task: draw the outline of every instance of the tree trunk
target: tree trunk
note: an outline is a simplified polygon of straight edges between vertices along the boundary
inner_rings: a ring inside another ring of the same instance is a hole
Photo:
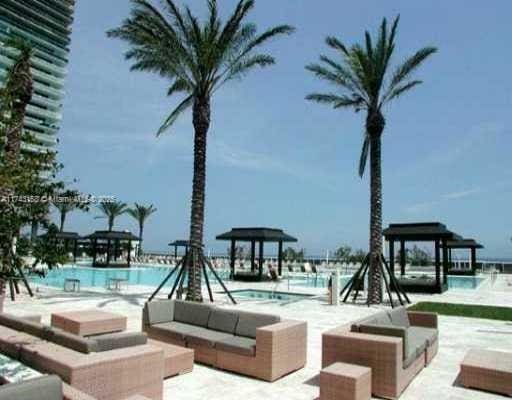
[[[142,247],[143,235],[143,231],[144,227],[143,224],[140,224],[139,229],[139,242],[138,255],[139,257],[142,256]]]
[[[380,304],[382,301],[382,276],[381,272],[382,236],[382,188],[381,165],[381,136],[385,125],[385,121],[380,111],[369,115],[367,119],[367,131],[370,136],[370,236],[370,262],[369,277],[368,300],[369,304]]]
[[[114,218],[112,217],[108,217],[108,230],[109,232],[112,231],[114,223]]]
[[[193,301],[202,302],[201,283],[202,268],[200,259],[202,255],[205,198],[206,164],[207,133],[210,125],[210,98],[196,98],[193,108],[193,123],[195,132],[194,139],[194,161],[193,184],[191,208],[190,237],[190,243],[188,265],[188,279],[186,300]]]
[[[5,288],[6,288],[4,280],[0,278],[0,313],[2,313],[4,308],[5,294]]]

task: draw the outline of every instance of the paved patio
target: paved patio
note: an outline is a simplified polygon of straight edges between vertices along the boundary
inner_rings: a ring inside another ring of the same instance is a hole
[[[308,320],[308,362],[305,368],[271,384],[196,364],[192,373],[165,380],[165,399],[193,400],[240,399],[248,400],[259,399],[271,400],[296,399],[312,400],[318,397],[318,377],[321,361],[321,333],[326,330],[378,311],[377,307],[369,308],[363,305],[328,306],[324,289],[301,288],[294,291],[318,295],[312,299],[283,304],[259,300],[245,300],[235,307],[251,310],[279,314],[284,318]],[[457,384],[458,367],[468,349],[474,347],[512,351],[512,322],[503,322],[440,316],[440,345],[438,354],[430,366],[422,371],[402,395],[402,400],[431,399],[441,400],[446,399],[500,399],[502,396],[461,388]],[[39,313],[43,315],[43,322],[49,323],[51,312],[85,309],[96,307],[109,311],[120,313],[128,317],[128,330],[140,330],[142,305],[151,293],[152,287],[132,286],[120,293],[114,293],[101,289],[88,290],[84,288],[81,293],[66,293],[43,287],[37,288],[35,299],[23,296],[14,303],[6,300],[6,311],[20,315],[26,313]],[[412,295],[413,302],[424,300],[510,306],[512,298],[512,277],[501,276],[495,283],[484,282],[478,290],[451,290],[442,295]],[[278,285],[270,283],[230,283],[230,289],[253,288],[287,291],[287,282]],[[215,294],[218,305],[230,306],[225,295]],[[219,291],[221,287],[214,286],[215,291]]]

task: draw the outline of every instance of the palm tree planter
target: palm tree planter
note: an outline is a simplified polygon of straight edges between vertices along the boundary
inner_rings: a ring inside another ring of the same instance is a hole
[[[431,55],[438,50],[433,47],[424,47],[397,67],[389,77],[390,62],[395,48],[395,39],[399,18],[397,16],[389,31],[385,17],[381,25],[379,34],[374,46],[370,33],[365,31],[365,45],[356,44],[351,47],[347,47],[335,37],[327,37],[326,44],[341,56],[341,63],[324,55],[320,57],[320,63],[309,64],[306,68],[320,78],[335,86],[339,93],[315,93],[307,96],[308,100],[330,105],[334,108],[352,108],[357,112],[365,109],[366,113],[364,140],[359,165],[359,176],[363,176],[369,152],[370,158],[370,232],[368,263],[369,267],[368,304],[378,304],[382,302],[383,259],[382,254],[382,182],[381,159],[381,139],[385,126],[383,107],[423,81],[411,79],[413,72]]]
[[[161,11],[146,0],[132,0],[133,6],[130,17],[126,19],[120,27],[109,31],[108,35],[128,42],[131,46],[126,55],[127,60],[134,60],[133,70],[154,72],[172,81],[167,94],[185,93],[186,97],[170,114],[158,131],[158,136],[168,129],[185,110],[192,108],[192,119],[194,130],[194,166],[190,224],[190,247],[183,264],[188,267],[187,301],[202,301],[201,276],[207,262],[203,253],[203,238],[206,176],[206,156],[207,136],[211,119],[211,100],[214,92],[227,82],[240,77],[256,67],[265,67],[276,63],[271,55],[255,53],[257,49],[274,37],[291,33],[294,29],[287,25],[280,25],[257,35],[255,24],[245,22],[247,16],[254,6],[254,0],[240,0],[225,24],[219,19],[216,0],[207,0],[209,15],[207,20],[202,24],[192,13],[187,6],[183,11],[171,0],[164,0]]]

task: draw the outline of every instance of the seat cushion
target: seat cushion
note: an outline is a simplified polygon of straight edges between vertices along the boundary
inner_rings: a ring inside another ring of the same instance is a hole
[[[393,325],[408,328],[410,327],[410,322],[408,317],[406,308],[404,307],[398,307],[388,312],[391,321]]]
[[[239,319],[238,312],[230,310],[215,309],[211,312],[208,324],[208,329],[212,329],[217,331],[235,334],[235,329]]]
[[[0,313],[0,324],[9,328],[35,336],[41,338],[43,337],[43,332],[44,326],[37,322],[35,322],[9,314],[5,313]]]
[[[234,336],[228,333],[211,330],[204,328],[197,327],[197,328],[190,332],[186,334],[185,341],[186,339],[187,344],[195,344],[214,348],[216,343],[223,340]]]
[[[45,376],[16,383],[0,386],[0,400],[12,400],[16,399],[25,400],[62,400],[63,396],[62,382],[59,377],[53,375]]]
[[[186,324],[198,326],[206,328],[208,324],[208,320],[213,307],[206,304],[197,303],[184,301],[180,301],[176,300],[174,306],[174,321],[181,322]]]
[[[438,329],[420,327],[414,326],[410,326],[412,327],[408,328],[410,337],[418,337],[424,340],[428,346],[430,346],[435,343],[438,339]]]
[[[149,330],[154,332],[160,335],[162,335],[181,341],[185,340],[186,335],[191,332],[199,328],[195,326],[178,322],[166,322],[168,323],[163,323],[152,325]]]
[[[255,356],[256,352],[256,341],[255,339],[238,336],[234,336],[217,342],[216,347],[217,350],[222,351],[229,352],[246,356]]]
[[[238,336],[242,336],[252,338],[256,338],[256,332],[257,328],[258,328],[274,324],[280,322],[280,317],[275,315],[269,314],[264,314],[245,312],[239,312],[239,318],[238,323],[236,327],[235,334]]]
[[[161,300],[155,301],[147,302],[144,307],[144,311],[147,317],[147,322],[151,325],[167,322],[172,322],[174,317],[174,300]]]

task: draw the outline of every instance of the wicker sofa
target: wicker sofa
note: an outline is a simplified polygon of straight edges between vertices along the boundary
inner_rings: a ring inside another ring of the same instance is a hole
[[[434,357],[437,352],[438,344],[437,314],[418,312],[408,312],[403,306],[389,311],[383,311],[371,316],[348,325],[330,330],[322,334],[322,366],[325,367],[339,361],[370,367],[372,371],[372,393],[379,397],[397,399],[414,378]]]
[[[304,366],[306,362],[307,336],[307,322],[287,320],[281,320],[279,316],[238,311],[218,308],[210,305],[174,300],[146,302],[143,311],[142,329],[153,339],[185,347],[193,348],[195,361],[222,369],[231,371],[269,381],[273,381]]]
[[[139,333],[119,333],[87,338],[67,333],[57,329],[0,312],[0,352],[19,360],[23,363],[39,371],[57,375],[66,383],[76,389],[98,400],[121,400],[136,394],[144,395],[154,400],[161,400],[163,395],[163,375],[164,357],[162,349],[145,343],[147,339],[146,335]]]

